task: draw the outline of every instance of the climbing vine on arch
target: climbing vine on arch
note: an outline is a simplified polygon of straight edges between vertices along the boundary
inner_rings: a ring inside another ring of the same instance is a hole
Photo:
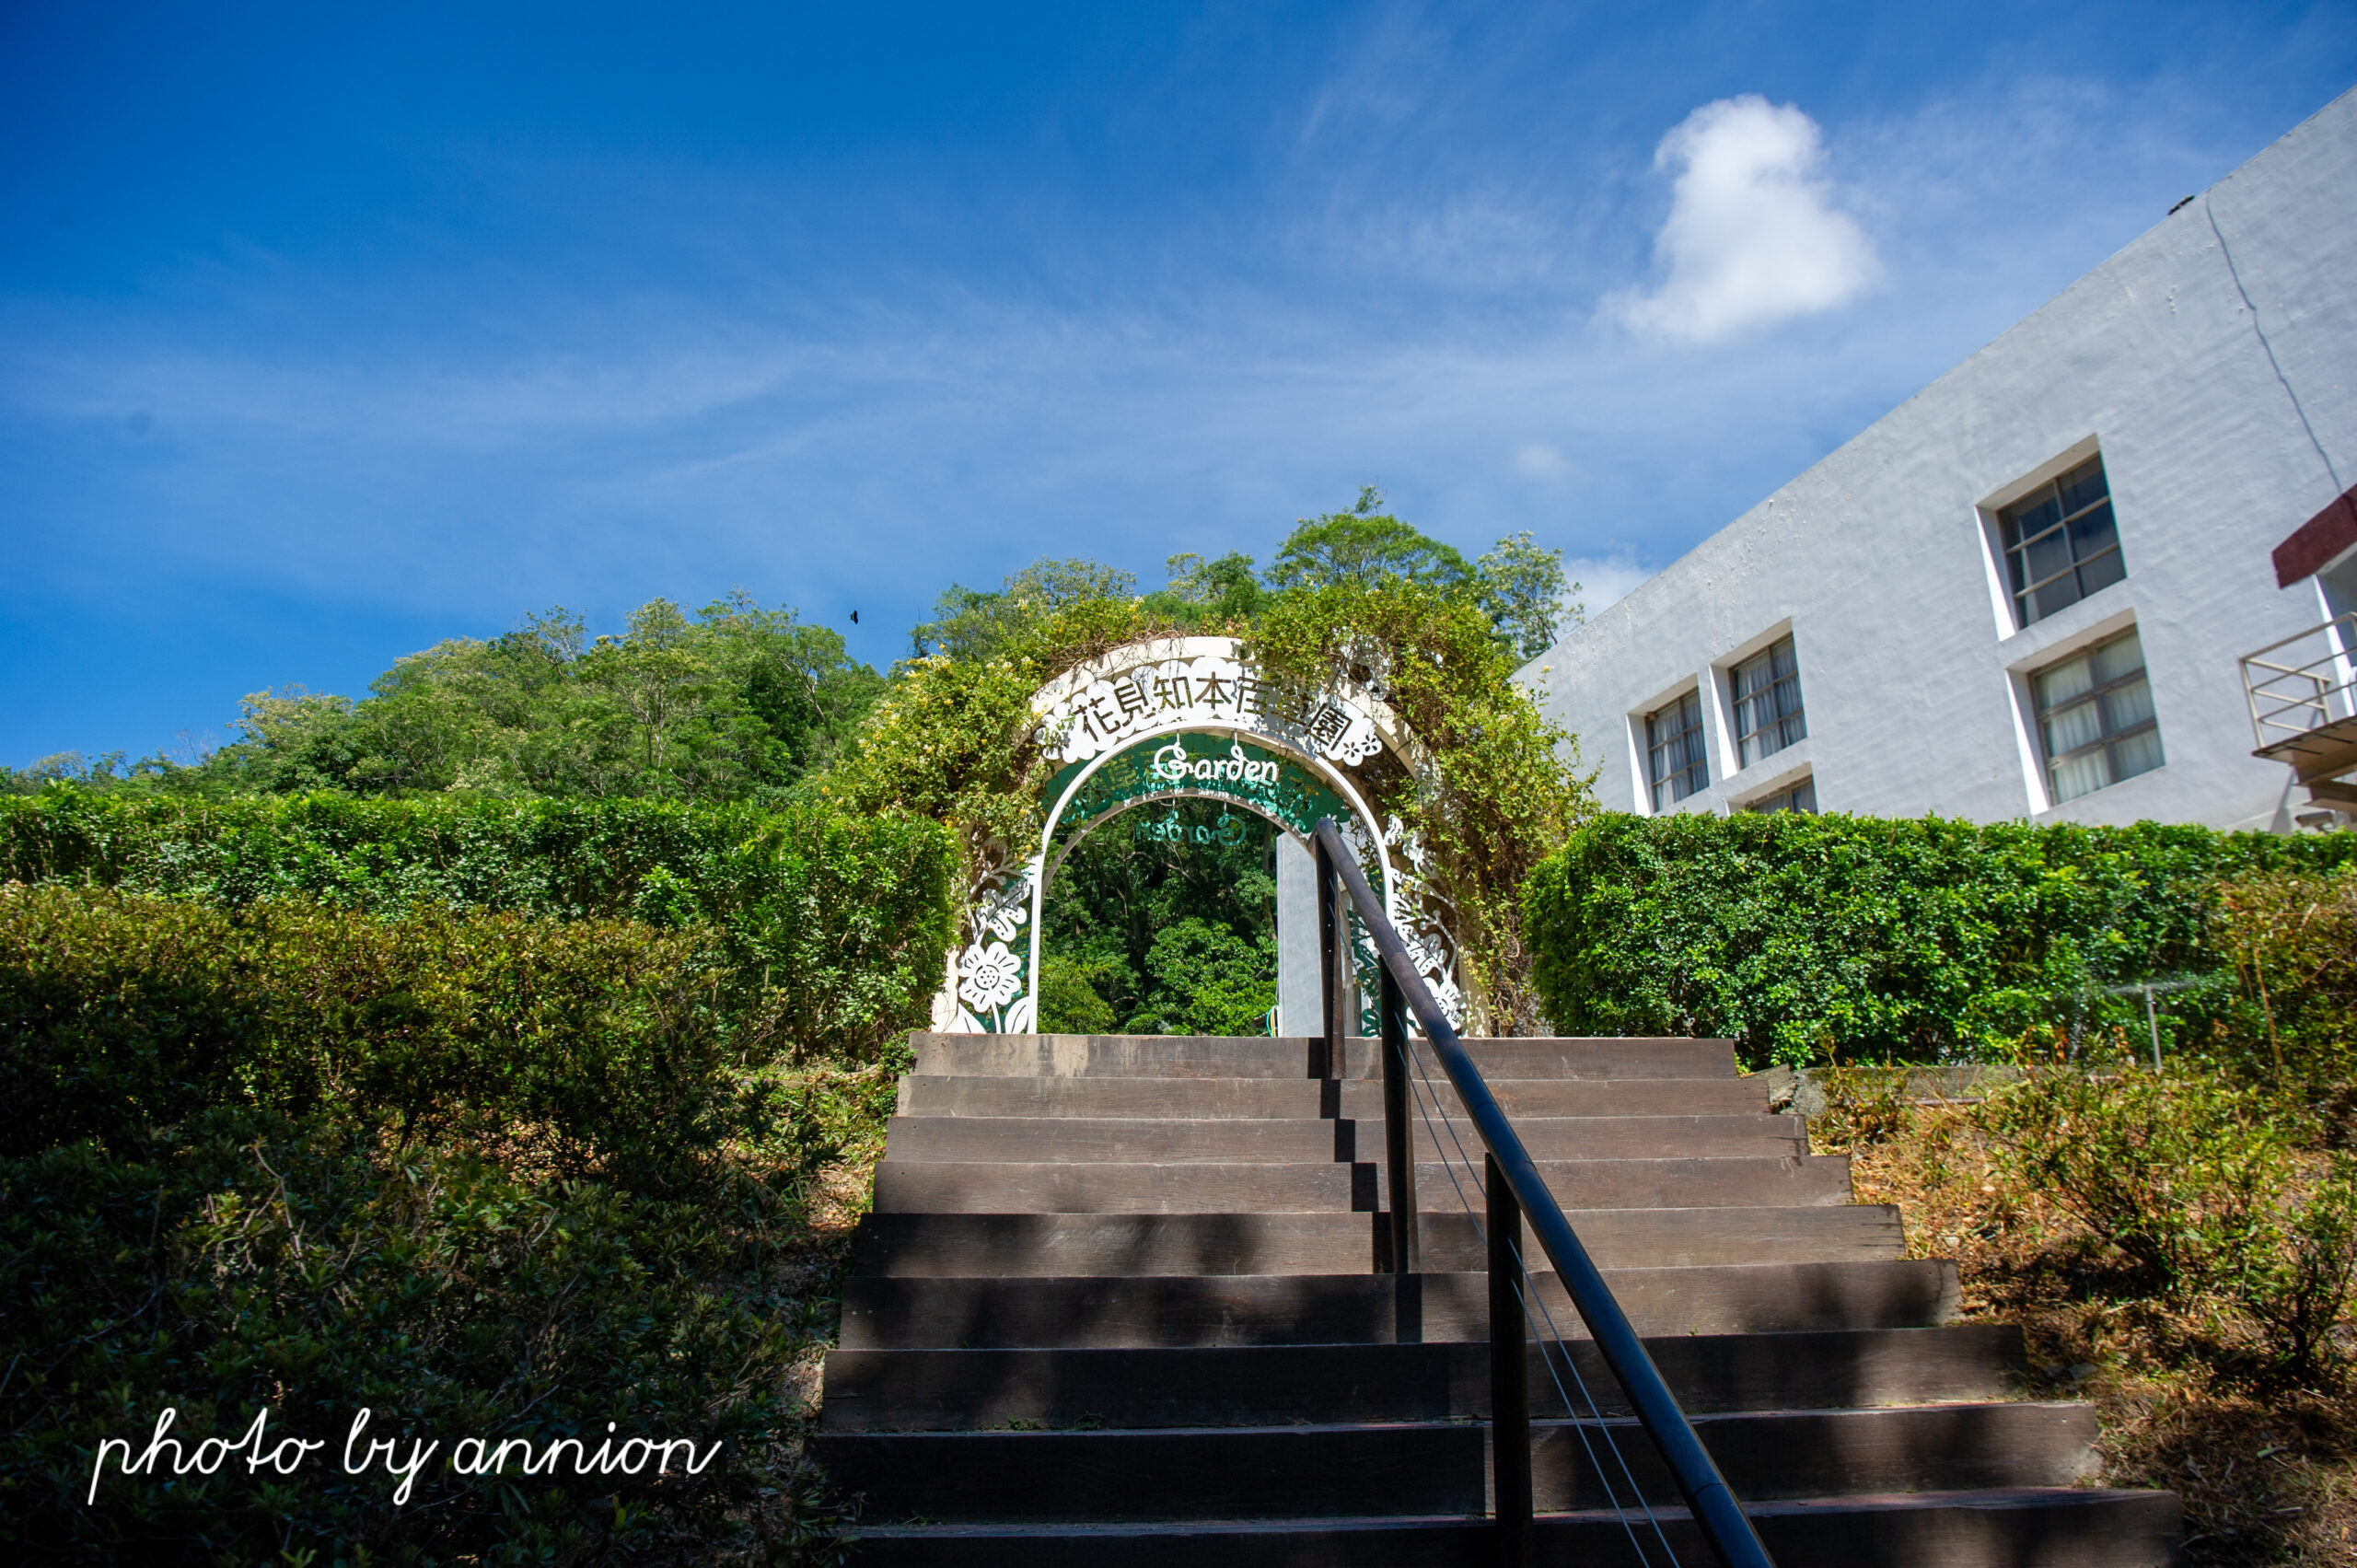
[[[1525,1032],[1542,1027],[1530,987],[1516,891],[1526,874],[1593,809],[1569,738],[1548,724],[1512,679],[1515,662],[1472,595],[1397,578],[1291,588],[1261,598],[1250,621],[1178,625],[1150,598],[1085,598],[1041,611],[981,657],[923,656],[903,666],[868,718],[852,755],[824,788],[858,810],[907,809],[946,823],[958,837],[966,901],[973,906],[1025,863],[1042,828],[1041,788],[1055,767],[1043,753],[1031,700],[1048,681],[1104,653],[1152,638],[1218,631],[1242,638],[1269,678],[1314,690],[1344,682],[1383,698],[1422,744],[1421,761],[1377,769],[1370,800],[1426,888],[1446,906],[1460,941],[1460,977],[1473,1032]]]
[[[1422,742],[1426,755],[1415,776],[1395,767],[1372,781],[1374,808],[1399,823],[1399,836],[1426,888],[1450,911],[1460,945],[1460,977],[1474,1033],[1525,1034],[1547,1030],[1528,978],[1529,957],[1517,891],[1531,869],[1595,809],[1573,738],[1547,721],[1512,679],[1516,666],[1491,620],[1469,596],[1414,582],[1392,579],[1302,588],[1277,596],[1265,606],[1248,644],[1269,676],[1315,685],[1348,680],[1380,696]]]

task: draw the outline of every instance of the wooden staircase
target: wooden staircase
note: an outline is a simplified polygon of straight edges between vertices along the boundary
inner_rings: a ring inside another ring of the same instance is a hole
[[[919,1035],[845,1292],[839,1348],[828,1354],[818,1453],[838,1491],[862,1496],[861,1564],[1467,1565],[1495,1562],[1487,1508],[1488,1319],[1483,1247],[1457,1193],[1480,1212],[1479,1177],[1444,1161],[1481,1147],[1469,1124],[1418,1125],[1421,1273],[1383,1270],[1382,1098],[1372,1041],[1355,1040],[1339,1082],[1312,1076],[1319,1042],[1304,1039]],[[2090,1407],[2021,1400],[2018,1330],[1953,1324],[1954,1265],[1905,1258],[1897,1211],[1852,1203],[1846,1160],[1808,1156],[1801,1121],[1767,1113],[1764,1086],[1741,1076],[1724,1040],[1543,1039],[1465,1041],[1778,1563],[2127,1567],[2176,1562],[2181,1527],[2173,1493],[2094,1489]],[[1538,1562],[1636,1564],[1713,1561],[1555,1279],[1535,1280],[1604,1419],[1576,1421],[1538,1354],[1530,1355]],[[1660,1520],[1661,1538],[1610,1508],[1597,1471],[1606,1426]]]

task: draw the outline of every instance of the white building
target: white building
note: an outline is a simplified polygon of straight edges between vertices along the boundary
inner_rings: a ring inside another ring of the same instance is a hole
[[[2347,766],[2310,765],[2315,803],[2282,761],[2258,759],[2240,657],[2306,632],[2271,659],[2300,666],[2297,701],[2277,704],[2277,730],[2349,729],[2351,628],[2310,630],[2357,608],[2357,94],[2352,90],[2186,204],[2038,311],[1533,661],[1520,674],[1549,716],[1575,734],[1606,807],[1646,813],[1797,807],[1872,814],[2121,823],[2143,819],[2282,830],[2334,804],[2357,812],[2357,788],[2329,780],[2357,764],[2357,745],[2342,736]]]

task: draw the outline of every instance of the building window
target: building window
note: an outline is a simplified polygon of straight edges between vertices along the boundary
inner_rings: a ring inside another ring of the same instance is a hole
[[[1699,691],[1689,693],[1645,718],[1653,807],[1657,813],[1708,786],[1709,781]]]
[[[2125,572],[2102,462],[2099,457],[2050,482],[1999,512],[1998,518],[2017,626],[2024,628],[2123,578]]]
[[[2056,805],[2160,766],[2165,760],[2138,634],[2133,630],[2033,676],[2032,682],[2053,798]]]
[[[1736,666],[1732,674],[1739,769],[1796,743],[1806,735],[1794,641],[1789,635],[1756,657]]]
[[[1743,807],[1746,811],[1763,814],[1782,811],[1792,811],[1813,814],[1818,811],[1812,777],[1804,777],[1788,789],[1747,802]]]

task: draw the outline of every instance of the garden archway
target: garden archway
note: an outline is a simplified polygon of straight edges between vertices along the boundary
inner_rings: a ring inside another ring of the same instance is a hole
[[[1036,1028],[1043,900],[1055,867],[1081,839],[1106,821],[1154,800],[1214,798],[1264,818],[1305,847],[1318,818],[1334,817],[1410,941],[1421,970],[1453,1017],[1459,1013],[1455,939],[1414,872],[1420,850],[1396,822],[1378,819],[1365,786],[1370,767],[1386,756],[1414,777],[1423,772],[1424,751],[1379,697],[1346,682],[1312,690],[1268,683],[1234,638],[1187,637],[1131,644],[1088,660],[1041,688],[1031,703],[1041,750],[1054,766],[1041,791],[1042,823],[1033,853],[996,882],[970,909],[935,1014],[935,1028],[950,1032],[1032,1032]]]

